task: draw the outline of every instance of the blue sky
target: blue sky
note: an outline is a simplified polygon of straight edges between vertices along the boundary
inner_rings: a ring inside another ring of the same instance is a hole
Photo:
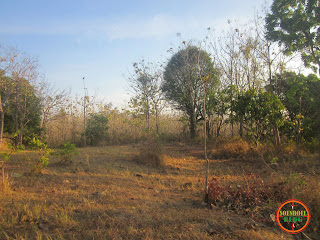
[[[73,94],[83,94],[83,88],[82,77],[85,76],[86,83],[90,96],[97,91],[98,97],[112,102],[119,107],[128,99],[127,88],[128,84],[124,77],[131,69],[132,63],[142,58],[152,61],[164,61],[171,56],[166,52],[172,45],[178,42],[177,33],[181,33],[182,37],[188,39],[201,39],[205,34],[208,27],[214,28],[220,31],[226,27],[227,19],[234,19],[245,20],[253,17],[255,10],[259,10],[265,0],[221,0],[202,1],[174,0],[150,1],[76,0],[56,0],[52,1],[28,0],[1,0],[0,29],[0,44],[17,48],[39,58],[41,72],[45,73],[47,80],[60,88],[71,88]]]

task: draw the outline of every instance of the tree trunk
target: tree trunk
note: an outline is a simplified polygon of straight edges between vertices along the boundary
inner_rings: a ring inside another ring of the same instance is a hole
[[[207,125],[206,123],[207,129],[206,127],[207,131],[206,129],[207,134],[207,138],[210,139],[211,139],[211,129],[210,120],[208,116]]]
[[[147,133],[149,136],[150,122],[150,113],[149,106],[149,102],[147,99],[147,109],[146,114],[147,128]]]
[[[218,117],[217,121],[216,134],[217,139],[220,135],[221,128],[222,124],[222,120],[223,122],[222,118]]]
[[[204,155],[206,162],[206,177],[205,192],[205,196],[204,200],[207,204],[209,201],[209,165],[209,160],[207,156],[207,126],[206,109],[206,93],[205,82],[204,85],[204,94],[203,101],[204,119]]]
[[[1,147],[3,135],[4,119],[4,114],[2,106],[1,93],[0,96],[0,145]]]
[[[21,147],[23,140],[23,138],[24,126],[21,120],[20,123],[20,128],[18,136],[18,145],[20,145]]]
[[[280,133],[278,128],[275,124],[273,127],[274,143],[276,147],[280,147],[281,146],[281,142]]]
[[[233,91],[231,94],[231,109],[230,113],[231,123],[231,134],[233,138],[234,135],[234,128],[233,113],[234,104],[233,95]]]
[[[159,134],[159,128],[160,128],[159,124],[160,126],[159,115],[157,107],[155,110],[156,117],[155,115],[156,119],[156,132],[158,136]]]
[[[16,95],[15,114],[14,122],[15,128],[15,146],[18,146],[19,144],[19,136],[18,129],[19,131],[18,116],[18,90],[17,81],[16,83]]]
[[[242,117],[240,120],[239,133],[241,139],[243,136],[243,120]]]
[[[320,107],[318,107],[318,135],[319,149],[318,148],[319,152],[319,157],[318,157],[320,161]],[[320,72],[320,68],[319,66],[319,70]],[[319,74],[320,76],[320,73]]]
[[[19,132],[18,121],[17,116],[18,118],[17,114],[16,114],[14,122],[15,126],[15,135],[14,139],[15,141],[15,146],[18,146],[19,144]]]
[[[190,116],[190,120],[189,118],[190,122],[190,135],[192,139],[194,139],[196,135],[196,121],[194,112],[193,111],[191,115]]]
[[[320,161],[320,103],[318,106],[318,135],[319,149],[318,148],[319,153],[319,157],[318,157]],[[320,64],[318,64],[319,75],[320,77]]]

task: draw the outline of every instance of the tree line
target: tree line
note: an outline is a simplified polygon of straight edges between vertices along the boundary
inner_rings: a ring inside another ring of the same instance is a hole
[[[154,97],[170,103],[171,107],[181,112],[188,120],[190,137],[195,138],[199,133],[198,123],[205,121],[207,136],[212,137],[221,135],[223,129],[229,126],[232,136],[238,135],[257,144],[261,141],[272,141],[276,146],[280,146],[282,137],[287,141],[294,141],[298,144],[310,142],[314,149],[319,144],[320,132],[320,98],[318,93],[320,89],[319,77],[315,74],[304,75],[301,71],[309,68],[320,75],[319,1],[284,1],[274,0],[270,10],[262,17],[257,16],[246,25],[240,26],[228,19],[229,30],[217,36],[216,32],[208,28],[208,34],[203,41],[188,41],[182,40],[176,49],[170,48],[172,54],[164,66],[160,65],[155,72],[153,63],[146,64],[144,60],[133,64],[135,74],[130,79],[136,96],[132,100],[134,106],[144,113],[147,123],[152,110],[160,108],[151,101]],[[304,66],[296,70],[292,65],[297,64],[297,58],[299,54]]]
[[[98,101],[96,95],[90,96],[87,92],[83,97],[72,96],[71,90],[65,89],[59,89],[46,80],[39,70],[39,60],[20,50],[0,45],[0,142],[11,143],[15,146],[25,146],[32,145],[33,139],[40,139],[52,147],[61,145],[66,142],[70,142],[80,146],[91,146],[109,144],[119,144],[136,142],[141,140],[146,132],[150,130],[158,133],[165,139],[176,139],[180,137],[184,124],[179,119],[179,117],[173,114],[162,114],[161,118],[164,125],[160,128],[159,123],[160,113],[160,109],[155,111],[159,112],[155,120],[151,115],[148,121],[153,122],[157,122],[158,129],[146,127],[143,117],[133,105],[131,109],[119,109],[102,100]],[[155,103],[160,100],[154,99],[151,100]],[[137,98],[136,102],[140,102]]]
[[[207,136],[212,138],[228,134],[234,136],[238,135],[257,144],[262,141],[272,141],[277,147],[284,141],[294,141],[298,144],[308,143],[313,146],[319,145],[320,132],[319,77],[315,74],[304,75],[300,70],[309,68],[320,74],[319,1],[284,1],[274,0],[270,10],[262,16],[257,16],[244,26],[228,19],[228,26],[224,32],[218,33],[208,27],[207,37],[199,41],[192,40],[188,41],[180,39],[179,45],[168,50],[171,55],[165,63],[160,64],[143,60],[133,63],[133,71],[127,78],[134,97],[130,98],[129,109],[120,110],[86,95],[82,97],[70,97],[70,91],[57,89],[44,80],[38,70],[38,59],[13,49],[1,47],[0,70],[0,142],[3,137],[3,131],[17,145],[22,144],[35,137],[43,139],[56,145],[68,140],[81,146],[85,142],[92,146],[101,143],[121,143],[138,141],[148,134],[153,134],[168,139],[176,139],[188,133],[192,139],[199,137],[202,130],[199,126],[200,122],[204,123]],[[301,59],[305,68],[293,69],[298,55]],[[171,114],[163,113],[169,109]]]

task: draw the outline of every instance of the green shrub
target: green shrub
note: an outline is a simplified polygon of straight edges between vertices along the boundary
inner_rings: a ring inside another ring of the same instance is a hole
[[[31,148],[33,150],[46,149],[47,147],[47,145],[40,140],[36,138],[31,139],[28,143],[29,148]]]
[[[63,144],[57,152],[57,153],[60,157],[62,162],[67,163],[71,163],[72,161],[73,156],[78,154],[77,149],[75,145],[69,142]]]
[[[35,165],[35,171],[38,172],[42,172],[42,171],[49,163],[49,158],[47,157],[49,153],[49,152],[46,148],[46,150],[42,152],[39,160]]]
[[[303,144],[303,148],[309,152],[314,153],[316,153],[318,151],[319,147],[319,143],[318,139],[314,138],[310,138],[312,139],[309,141],[304,142]]]
[[[31,149],[36,150],[39,152],[39,159],[35,165],[35,172],[41,173],[44,168],[49,164],[49,160],[48,156],[50,151],[51,150],[47,148],[47,144],[44,143],[40,140],[36,138],[34,138],[29,141],[28,145]]]

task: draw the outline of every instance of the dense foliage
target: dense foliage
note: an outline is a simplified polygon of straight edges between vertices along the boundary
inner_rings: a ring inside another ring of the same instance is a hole
[[[286,109],[286,113],[285,124],[282,130],[284,134],[291,138],[295,139],[298,143],[305,140],[312,141],[312,139],[317,137],[317,116],[319,105],[318,105],[320,97],[319,91],[320,89],[320,80],[313,74],[306,76],[292,72],[287,72],[283,74],[275,76],[272,82],[276,93],[280,98]]]
[[[30,84],[26,79],[15,79],[1,75],[1,87],[0,92],[2,100],[3,110],[5,114],[4,123],[4,130],[10,137],[14,139],[16,145],[21,144],[27,144],[29,140],[36,136],[40,136],[41,130],[40,126],[41,118],[41,102],[35,87]]]
[[[96,145],[103,142],[106,142],[108,137],[108,128],[107,123],[108,125],[108,120],[107,116],[103,113],[96,113],[91,115],[88,121],[88,123],[86,129],[86,134],[89,145]]]
[[[184,112],[189,118],[190,133],[192,138],[194,138],[196,134],[196,128],[197,122],[203,118],[203,95],[204,91],[203,84],[203,79],[206,79],[206,84],[209,89],[213,88],[217,83],[217,72],[208,53],[194,46],[187,46],[187,47],[179,51],[172,56],[167,65],[164,72],[164,79],[162,89],[165,95],[174,105],[178,109]]]
[[[282,113],[284,106],[276,95],[270,93],[265,91],[253,89],[250,89],[246,91],[240,91],[237,96],[234,106],[235,118],[237,120],[241,123],[240,130],[242,131],[241,127],[245,128],[247,132],[251,139],[257,142],[262,138],[267,139],[267,137],[270,133],[275,125],[279,128],[283,123],[283,118]],[[242,134],[240,131],[240,136]]]
[[[266,22],[268,31],[267,36],[270,40],[277,41],[285,46],[286,53],[290,53],[298,51],[300,52],[303,60],[306,67],[312,67],[315,71],[317,65],[320,74],[320,2],[317,0],[274,0],[271,9],[271,13],[267,15]]]

